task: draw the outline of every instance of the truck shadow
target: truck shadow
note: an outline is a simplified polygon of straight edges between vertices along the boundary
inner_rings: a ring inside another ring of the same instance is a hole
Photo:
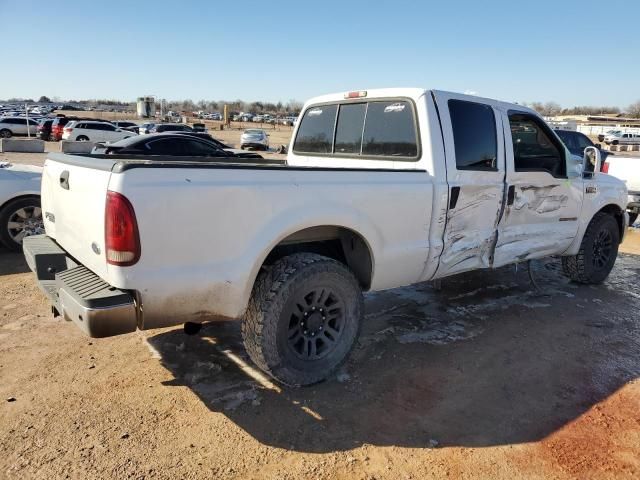
[[[2,246],[0,246],[0,276],[21,273],[25,273],[30,271],[24,257],[23,252],[16,252],[9,250]]]
[[[638,344],[640,324],[635,313],[640,305],[640,297],[632,292],[640,267],[640,257],[622,254],[608,281],[603,286],[577,286],[563,279],[557,259],[535,263],[534,273],[543,292],[535,291],[527,279],[526,266],[515,274],[512,269],[464,274],[444,281],[441,292],[426,283],[367,296],[366,319],[361,338],[347,365],[327,382],[306,388],[294,389],[273,384],[252,366],[242,347],[239,322],[209,323],[197,336],[187,336],[179,329],[147,338],[175,379],[165,384],[189,387],[211,410],[223,414],[263,444],[304,452],[338,452],[366,444],[409,447],[459,446],[478,447],[537,441],[557,430],[640,375]]]

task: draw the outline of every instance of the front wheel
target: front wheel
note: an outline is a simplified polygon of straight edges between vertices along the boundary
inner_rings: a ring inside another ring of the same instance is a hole
[[[12,136],[12,132],[10,130],[6,129],[2,129],[1,131],[0,129],[0,138],[9,138]]]
[[[606,279],[614,265],[617,256],[620,236],[618,223],[612,215],[601,212],[595,215],[587,228],[577,255],[562,258],[562,265],[565,275],[575,282],[586,284],[597,284],[602,282]]]
[[[242,331],[245,347],[253,362],[266,373],[286,385],[296,386],[313,384],[326,379],[345,361],[357,339],[363,314],[363,298],[359,284],[350,270],[338,261],[317,254],[299,253],[282,258],[261,273],[256,281],[243,322]]]

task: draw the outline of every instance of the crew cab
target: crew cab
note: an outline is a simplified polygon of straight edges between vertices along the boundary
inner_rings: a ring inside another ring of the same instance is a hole
[[[357,339],[363,317],[363,291],[376,291],[445,277],[472,270],[493,268],[553,255],[561,256],[564,273],[577,283],[596,284],[605,280],[614,264],[627,224],[627,191],[622,180],[600,173],[598,149],[586,147],[584,158],[577,161],[537,113],[520,105],[442,91],[404,88],[348,92],[317,97],[306,103],[292,137],[286,165],[215,163],[172,157],[150,159],[51,154],[45,163],[42,185],[42,204],[46,234],[24,239],[25,258],[53,305],[54,312],[75,323],[90,336],[101,337],[220,318],[242,319],[244,344],[254,364],[280,382],[290,385],[307,385],[325,379],[344,361]],[[597,168],[584,173],[584,165],[593,162]]]

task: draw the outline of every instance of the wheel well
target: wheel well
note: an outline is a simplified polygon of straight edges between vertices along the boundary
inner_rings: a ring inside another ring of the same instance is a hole
[[[7,200],[4,204],[0,205],[0,212],[10,203],[16,200],[30,198],[40,198],[40,196],[36,194],[25,194],[14,197],[13,197]]]
[[[624,211],[618,206],[614,204],[609,204],[601,209],[598,213],[602,212],[613,216],[618,224],[620,236],[619,238],[622,239],[624,235]]]
[[[364,291],[370,288],[373,270],[373,259],[369,246],[361,235],[347,228],[334,226],[318,226],[302,230],[288,236],[272,249],[264,261],[263,266],[269,266],[282,257],[295,253],[304,252],[315,253],[332,258],[346,265],[353,272]]]

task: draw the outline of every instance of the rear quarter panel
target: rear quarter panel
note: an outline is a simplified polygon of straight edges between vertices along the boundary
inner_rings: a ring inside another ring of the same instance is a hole
[[[142,249],[140,261],[132,267],[109,267],[108,279],[115,287],[139,290],[143,309],[144,329],[181,323],[195,317],[239,317],[244,311],[256,276],[263,261],[274,246],[287,236],[308,227],[330,225],[346,227],[360,234],[368,244],[373,257],[374,269],[371,289],[375,290],[410,284],[420,279],[427,258],[433,191],[433,177],[422,171],[411,172],[278,169],[252,169],[248,170],[185,168],[140,168],[112,174],[109,189],[123,193],[134,206],[140,234]]]

